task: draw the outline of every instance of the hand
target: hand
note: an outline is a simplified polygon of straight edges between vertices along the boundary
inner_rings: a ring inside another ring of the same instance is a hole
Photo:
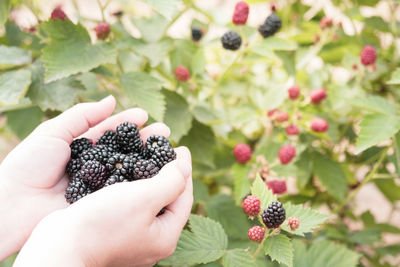
[[[164,166],[158,175],[150,179],[116,184],[104,188],[89,195],[73,204],[69,208],[52,213],[39,224],[19,254],[13,267],[24,266],[113,266],[151,266],[161,259],[167,257],[173,253],[182,230],[190,214],[193,199],[191,173],[191,161],[190,152],[184,147],[176,148],[177,159]],[[166,211],[163,215],[156,217],[157,213],[166,206]]]
[[[21,248],[39,221],[51,212],[68,207],[64,197],[65,191],[69,181],[65,173],[65,168],[70,156],[70,150],[69,145],[74,139],[83,135],[95,141],[105,130],[114,129],[119,124],[125,121],[129,121],[141,126],[147,121],[147,113],[140,109],[130,109],[109,118],[115,107],[115,99],[111,96],[99,102],[78,104],[60,115],[41,124],[5,158],[0,167],[0,219],[0,261]],[[142,138],[146,139],[150,134],[169,135],[168,127],[160,123],[156,123],[144,128],[141,132]]]

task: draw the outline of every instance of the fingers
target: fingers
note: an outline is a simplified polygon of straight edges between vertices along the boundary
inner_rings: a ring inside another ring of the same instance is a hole
[[[154,123],[144,128],[140,131],[141,139],[145,141],[152,135],[159,135],[168,138],[170,134],[170,130],[168,126],[163,123]]]
[[[108,118],[86,132],[81,136],[91,139],[95,141],[102,135],[103,135],[105,131],[110,130],[115,130],[118,125],[126,121],[134,123],[140,127],[147,121],[148,117],[147,112],[142,109],[138,108],[132,108],[119,113]]]
[[[111,115],[115,107],[115,99],[113,96],[109,96],[98,102],[78,104],[69,109],[56,117],[43,123],[35,129],[34,134],[51,136],[62,139],[69,143],[71,143],[74,138],[80,135],[107,118]]]

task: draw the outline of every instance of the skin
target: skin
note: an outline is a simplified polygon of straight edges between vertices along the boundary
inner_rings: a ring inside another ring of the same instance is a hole
[[[193,200],[191,172],[191,157],[187,147],[176,148],[177,159],[164,166],[158,175],[150,179],[114,185],[101,189],[71,205],[66,202],[64,196],[69,181],[64,171],[70,155],[69,144],[76,138],[84,136],[96,140],[100,137],[105,130],[112,129],[124,121],[129,121],[141,126],[147,121],[147,113],[140,109],[130,109],[110,117],[115,107],[115,99],[110,96],[99,102],[79,104],[66,111],[57,117],[41,124],[7,156],[0,166],[0,224],[0,261],[22,248],[14,266],[150,266],[173,253],[181,231],[189,216]],[[143,128],[140,133],[143,140],[153,134],[168,136],[170,132],[168,127],[161,123],[155,123]],[[157,213],[166,205],[167,209],[164,215],[156,217]]]

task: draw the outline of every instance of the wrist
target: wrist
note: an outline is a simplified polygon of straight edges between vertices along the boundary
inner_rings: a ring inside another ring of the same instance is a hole
[[[40,222],[34,230],[26,243],[20,252],[14,264],[15,267],[22,266],[39,266],[43,267],[50,266],[57,266],[61,267],[66,266],[74,266],[78,267],[93,266],[91,265],[86,265],[80,249],[80,241],[73,227],[68,226],[68,221],[63,211],[58,211],[49,215]]]

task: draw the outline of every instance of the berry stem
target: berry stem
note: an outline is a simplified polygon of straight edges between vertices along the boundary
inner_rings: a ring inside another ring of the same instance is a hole
[[[333,212],[335,214],[339,213],[343,208],[346,205],[354,198],[364,185],[365,185],[373,179],[375,174],[378,170],[386,156],[389,146],[382,151],[380,156],[378,160],[375,164],[371,171],[364,179],[359,186],[346,197],[345,201],[336,208]]]

